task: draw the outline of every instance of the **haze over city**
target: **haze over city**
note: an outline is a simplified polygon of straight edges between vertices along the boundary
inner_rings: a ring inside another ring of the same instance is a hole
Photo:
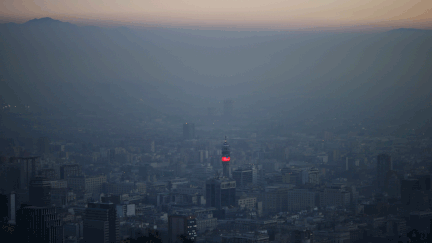
[[[368,0],[206,1],[143,0],[107,1],[3,0],[0,7],[0,241],[61,243],[198,242],[202,243],[259,242],[301,243],[432,242],[432,23],[432,2],[423,0]]]

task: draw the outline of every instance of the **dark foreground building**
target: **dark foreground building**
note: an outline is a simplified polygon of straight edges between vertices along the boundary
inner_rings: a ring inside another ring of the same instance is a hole
[[[197,231],[197,225],[195,217],[191,216],[183,215],[170,215],[168,219],[168,225],[169,243],[183,242],[184,239],[188,239],[191,241],[195,241],[197,236],[196,229]]]
[[[85,211],[85,215],[83,223],[83,239],[85,243],[119,243],[120,241],[119,222],[117,217],[115,204],[111,203],[89,203],[88,207]]]
[[[19,230],[19,241],[16,242],[26,242],[33,243],[37,242],[52,243],[63,243],[63,229],[61,224],[61,220],[57,216],[55,208],[42,207],[28,206],[29,207],[24,207],[18,210],[17,215],[17,226]]]
[[[51,185],[49,181],[46,178],[37,176],[34,179],[30,181],[29,190],[29,201],[32,206],[43,207],[50,207],[51,201]]]
[[[235,206],[236,188],[236,181],[224,177],[222,178],[217,178],[211,179],[206,182],[206,207],[214,207],[220,210],[222,207]]]

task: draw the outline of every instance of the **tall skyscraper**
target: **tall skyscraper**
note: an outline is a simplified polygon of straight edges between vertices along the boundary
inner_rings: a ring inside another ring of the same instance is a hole
[[[27,189],[31,180],[35,177],[37,172],[37,168],[40,162],[38,159],[40,157],[11,157],[8,162],[0,163],[0,190],[8,191],[8,192],[19,189]]]
[[[47,207],[51,206],[51,184],[46,178],[38,176],[34,178],[34,179],[30,181],[29,190],[29,199],[30,205],[40,207]]]
[[[194,139],[195,137],[195,124],[193,123],[187,123],[183,124],[183,137],[185,140]]]
[[[193,216],[179,215],[170,215],[168,219],[168,227],[169,239],[169,243],[183,242],[183,241],[180,237],[182,236],[192,241],[196,241],[197,232],[196,234],[197,229],[197,225],[196,218]]]
[[[214,207],[220,210],[222,207],[235,206],[236,186],[236,181],[230,179],[225,177],[220,178],[215,178],[207,180],[206,185],[206,207]]]
[[[222,147],[222,156],[221,161],[222,159],[223,172],[223,176],[229,178],[230,176],[230,166],[229,168],[230,162],[230,148],[228,143],[227,142],[226,137],[225,135],[225,140]]]
[[[385,179],[389,171],[392,170],[392,163],[391,158],[389,155],[385,154],[381,154],[377,156],[377,184],[378,188],[383,189],[385,185]]]
[[[88,203],[88,207],[85,211],[85,214],[83,224],[83,238],[85,243],[120,243],[119,222],[117,217],[116,208],[115,204],[111,203]]]
[[[19,231],[21,239],[16,242],[29,242],[59,243],[63,243],[63,231],[61,221],[56,213],[55,208],[43,207],[27,206],[29,207],[24,207],[18,210],[17,215],[17,224]]]

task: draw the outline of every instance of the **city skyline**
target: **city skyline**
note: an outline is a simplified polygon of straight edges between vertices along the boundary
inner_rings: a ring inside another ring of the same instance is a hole
[[[4,242],[89,243],[134,243],[143,242],[166,243],[230,243],[234,242],[263,243],[396,243],[432,242],[432,20],[430,0],[350,0],[271,0],[267,1],[129,0],[121,1],[5,0],[0,3],[0,237]]]

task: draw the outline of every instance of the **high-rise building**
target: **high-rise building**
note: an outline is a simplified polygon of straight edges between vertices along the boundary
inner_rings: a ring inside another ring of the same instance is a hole
[[[225,135],[225,140],[222,147],[222,156],[221,161],[222,159],[223,172],[223,176],[229,178],[230,176],[230,166],[229,168],[230,162],[230,148],[228,143],[227,142],[226,137]]]
[[[231,117],[232,117],[233,113],[233,107],[234,101],[232,100],[224,100],[224,104],[223,111],[224,117],[228,118]]]
[[[237,187],[245,187],[248,185],[254,184],[253,183],[253,170],[251,169],[239,169],[237,170],[232,172],[232,177],[236,182]]]
[[[187,123],[183,124],[183,137],[185,140],[194,139],[195,137],[195,124],[193,123]]]
[[[252,165],[251,167],[252,173],[252,181],[253,185],[257,185],[258,183],[258,169],[256,165]]]
[[[30,205],[40,207],[47,207],[51,206],[51,185],[50,181],[43,177],[38,176],[34,178],[34,179],[30,181],[29,190],[29,201]]]
[[[83,238],[85,243],[120,243],[119,221],[117,217],[116,209],[116,205],[112,203],[88,203],[88,207],[85,211],[84,219],[83,224]]]
[[[414,179],[405,179],[401,181],[401,203],[411,210],[416,210],[420,211],[425,210],[429,207],[430,187],[424,183],[424,180]],[[424,179],[427,177],[422,177],[419,179]]]
[[[10,192],[12,193],[4,194],[0,194],[0,223],[5,223],[16,224],[16,204],[15,192]]]
[[[389,155],[385,154],[381,154],[377,156],[377,184],[378,188],[383,189],[385,185],[385,179],[386,177],[388,172],[392,170],[392,163],[391,158]]]
[[[0,194],[0,223],[4,223],[8,221],[9,219],[8,210],[9,212],[9,200],[7,196],[8,195]]]
[[[230,179],[225,177],[220,178],[214,178],[206,181],[206,207],[214,207],[220,209],[223,207],[234,206],[236,197],[236,181]]]
[[[410,213],[408,223],[412,229],[415,229],[418,233],[419,234],[423,234],[427,236],[431,234],[432,234],[432,212],[422,211],[415,211]]]
[[[65,243],[71,242],[81,242],[78,240],[82,239],[83,235],[83,222],[81,221],[77,221],[73,222],[70,222],[63,225],[64,231]]]
[[[389,219],[388,218],[386,227],[387,233],[387,235],[393,236],[397,236],[401,237],[406,236],[407,230],[406,220],[401,218],[393,218],[393,217]]]
[[[80,176],[81,174],[81,169],[79,164],[68,164],[66,165],[62,165],[60,168],[60,179],[66,179],[72,176]]]
[[[18,242],[33,242],[56,243],[63,243],[63,229],[61,223],[61,221],[56,213],[56,209],[52,207],[42,207],[28,206],[22,208],[18,210],[17,215],[17,225],[20,233],[20,237],[22,237]]]
[[[66,205],[71,201],[75,200],[76,196],[72,191],[69,191],[66,180],[52,180],[54,181],[49,181],[51,186],[51,192],[50,190],[51,200],[51,205],[53,205],[57,206],[57,207]]]
[[[39,157],[11,157],[8,162],[2,163],[0,165],[0,190],[9,191],[20,189],[27,189],[31,180],[36,176],[37,168],[40,164]]]
[[[183,237],[192,241],[195,241],[197,236],[197,225],[196,218],[193,216],[179,215],[170,215],[168,219],[168,225],[169,243],[183,242],[183,239],[180,237]]]

